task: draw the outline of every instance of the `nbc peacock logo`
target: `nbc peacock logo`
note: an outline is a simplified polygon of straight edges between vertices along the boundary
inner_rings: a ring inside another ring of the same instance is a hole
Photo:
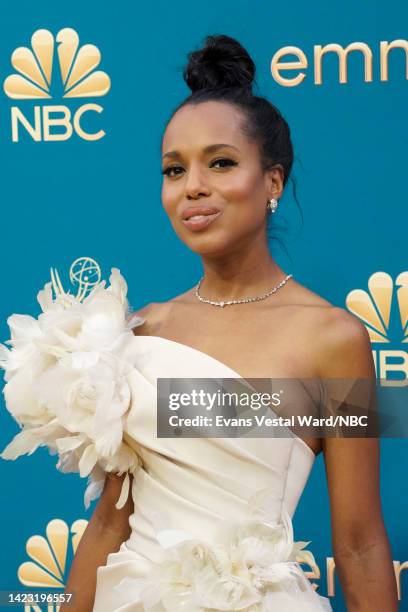
[[[31,47],[17,47],[11,55],[11,63],[16,72],[7,76],[3,85],[4,91],[9,98],[16,100],[27,100],[44,101],[58,97],[67,99],[100,97],[107,94],[111,85],[110,79],[106,72],[96,69],[101,61],[101,53],[94,44],[80,44],[78,33],[73,28],[62,28],[55,37],[48,29],[37,29],[31,37]],[[67,141],[75,131],[78,136],[86,140],[100,140],[106,133],[102,130],[92,133],[85,130],[82,120],[85,113],[100,113],[104,110],[100,104],[87,103],[82,105],[73,112],[70,107],[58,104],[46,104],[36,105],[24,111],[18,106],[11,106],[11,130],[13,142],[20,142],[19,130],[21,125],[34,141]],[[53,66],[58,62],[58,70]]]
[[[361,289],[353,289],[346,297],[346,305],[349,311],[358,317],[364,324],[369,334],[372,344],[378,344],[379,348],[372,351],[377,375],[382,379],[389,379],[396,377],[403,380],[408,379],[408,352],[399,346],[408,343],[408,271],[401,272],[394,281],[388,273],[380,271],[372,274],[368,281],[368,291]]]
[[[72,550],[72,556],[75,555],[79,542],[88,524],[87,520],[81,519],[74,521],[69,529],[66,522],[60,519],[53,519],[46,525],[46,537],[39,535],[33,535],[26,541],[26,551],[30,560],[22,563],[18,568],[17,573],[19,581],[27,587],[52,588],[64,588],[67,575],[67,559],[70,546]],[[48,602],[46,606],[47,612],[53,612],[59,609],[59,605],[54,605]],[[43,595],[45,591],[41,590],[39,595]],[[35,609],[40,610],[37,603]]]

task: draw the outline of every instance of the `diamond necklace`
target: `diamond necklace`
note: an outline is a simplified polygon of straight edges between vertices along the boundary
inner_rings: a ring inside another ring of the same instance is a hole
[[[294,275],[289,274],[278,284],[266,293],[259,296],[250,297],[239,299],[224,301],[215,301],[204,298],[200,296],[199,291],[201,284],[204,279],[204,275],[200,280],[196,288],[195,293],[196,297],[202,302],[210,304],[216,306],[222,307],[233,304],[246,303],[263,300],[274,293],[288,281]]]

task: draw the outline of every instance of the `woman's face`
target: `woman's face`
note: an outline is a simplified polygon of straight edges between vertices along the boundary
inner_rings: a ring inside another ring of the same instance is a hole
[[[259,149],[257,143],[248,140],[241,129],[245,116],[234,106],[226,102],[208,101],[194,105],[188,105],[178,110],[169,123],[164,134],[162,144],[162,169],[163,173],[162,196],[163,205],[175,231],[182,241],[195,252],[202,255],[224,255],[241,249],[255,240],[265,240],[267,213],[266,207],[268,199],[280,196],[282,189],[281,166],[267,172],[262,171]],[[191,214],[200,214],[205,216],[193,218]],[[205,207],[195,209],[190,207]]]

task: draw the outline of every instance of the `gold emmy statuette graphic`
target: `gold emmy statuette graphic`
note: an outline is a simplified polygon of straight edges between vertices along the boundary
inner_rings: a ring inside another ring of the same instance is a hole
[[[58,519],[52,519],[46,526],[46,536],[34,535],[27,540],[26,547],[26,552],[31,561],[22,562],[17,571],[18,578],[23,585],[31,587],[65,588],[66,565],[69,542],[71,542],[73,556],[75,554],[79,542],[88,524],[88,520],[80,519],[73,522],[70,529],[65,521]]]
[[[384,272],[377,272],[372,274],[368,281],[368,292],[361,289],[355,289],[349,292],[346,298],[346,305],[349,311],[357,316],[365,325],[370,337],[371,342],[380,343],[387,343],[391,342],[388,332],[390,321],[391,307],[394,287],[398,287],[396,295],[401,321],[402,333],[401,343],[408,343],[408,271],[404,271],[399,274],[394,284],[392,277],[388,274]]]
[[[74,261],[71,265],[69,273],[69,277],[72,284],[78,284],[78,289],[75,298],[80,301],[85,297],[87,293],[99,283],[101,279],[101,271],[100,267],[96,261],[89,257],[80,257]],[[59,296],[72,295],[69,291],[67,293],[64,289],[57,270],[53,268],[50,269],[52,286],[56,297]]]
[[[72,98],[104,96],[109,91],[111,83],[109,77],[104,71],[96,70],[101,60],[101,55],[99,50],[95,45],[87,44],[80,46],[78,33],[73,28],[63,28],[58,33],[55,38],[51,32],[45,29],[39,29],[34,32],[31,38],[31,48],[23,47],[16,48],[11,57],[11,64],[17,72],[8,76],[4,82],[4,90],[7,96],[14,99],[47,99],[52,98],[51,87],[53,72],[54,46],[58,42],[57,52],[61,79],[63,84],[63,98]]]

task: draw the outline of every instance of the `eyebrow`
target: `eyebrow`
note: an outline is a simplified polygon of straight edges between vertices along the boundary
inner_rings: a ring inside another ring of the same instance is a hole
[[[238,152],[238,148],[233,145],[224,143],[218,143],[216,144],[209,145],[203,149],[204,154],[205,153],[210,153],[215,151],[221,148],[225,148],[226,147],[236,149]],[[173,151],[166,152],[163,156],[163,160],[165,158],[176,158],[181,157],[181,153],[179,151],[175,150]]]

